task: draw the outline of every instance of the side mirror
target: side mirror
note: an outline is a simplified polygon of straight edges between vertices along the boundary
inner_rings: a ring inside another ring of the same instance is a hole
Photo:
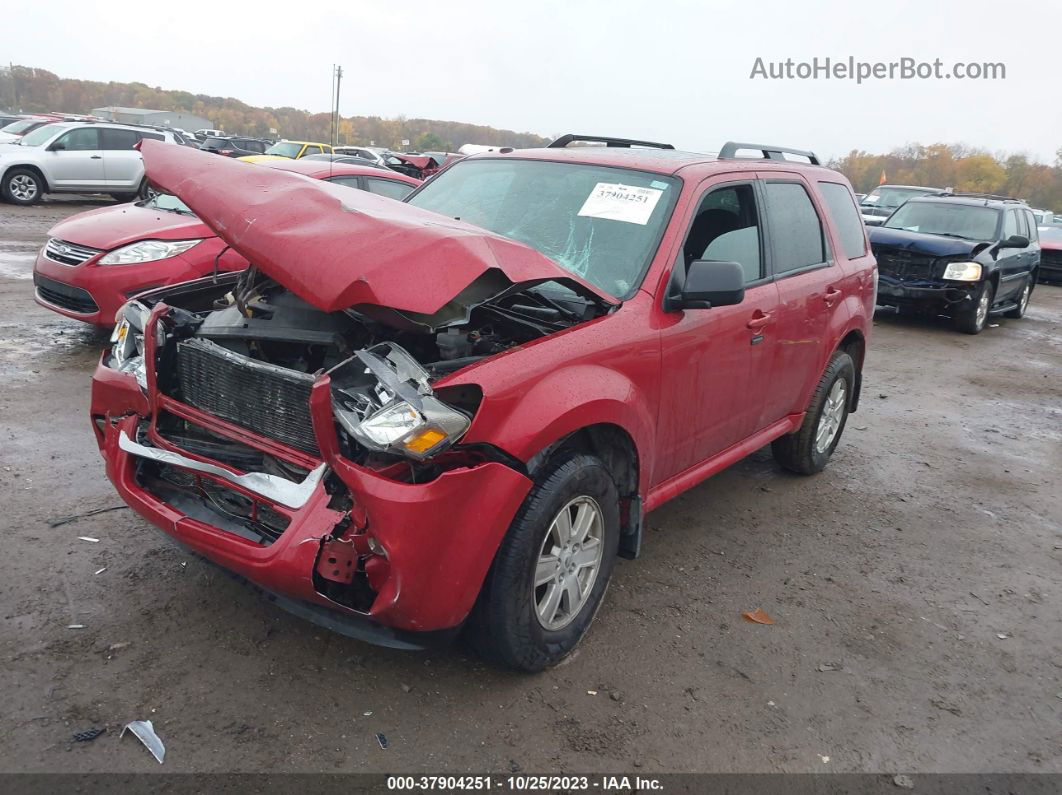
[[[66,150],[66,145],[64,141],[60,140],[51,144],[48,148],[49,151],[61,151]]]
[[[1030,242],[1028,237],[1016,234],[1000,242],[1000,248],[1024,248],[1029,246]]]
[[[741,263],[724,261],[696,260],[689,264],[685,277],[684,284],[680,284],[681,277],[673,279],[664,306],[667,311],[675,311],[685,309],[706,309],[715,306],[737,305],[743,301],[745,276]]]

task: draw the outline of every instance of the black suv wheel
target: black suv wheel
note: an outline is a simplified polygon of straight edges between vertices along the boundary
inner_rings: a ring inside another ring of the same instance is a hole
[[[1023,288],[1022,292],[1019,296],[1017,306],[1005,313],[1005,317],[1015,319],[1020,319],[1025,315],[1033,287],[1036,280],[1036,272],[1030,274]]]
[[[975,335],[981,333],[985,327],[995,292],[994,285],[988,281],[984,281],[973,295],[970,309],[955,313],[953,320],[956,328],[961,332]]]

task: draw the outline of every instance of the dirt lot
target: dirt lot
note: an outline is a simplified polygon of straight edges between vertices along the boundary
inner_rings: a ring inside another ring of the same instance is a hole
[[[812,479],[782,474],[764,450],[652,514],[641,560],[620,562],[604,608],[577,655],[557,669],[530,677],[487,668],[462,648],[420,654],[378,649],[319,629],[280,611],[217,570],[177,550],[165,537],[124,508],[50,528],[56,519],[121,504],[104,475],[87,420],[89,377],[105,337],[32,303],[31,263],[51,224],[94,203],[64,200],[29,209],[0,205],[0,460],[4,535],[0,571],[0,687],[6,704],[0,730],[0,771],[149,771],[161,768],[134,739],[117,739],[121,723],[150,718],[168,748],[165,771],[881,771],[1062,771],[1062,364],[1062,288],[1039,286],[1024,321],[1001,320],[978,338],[956,334],[947,325],[879,313],[866,372],[865,396],[828,471]],[[773,627],[747,623],[740,613],[760,606],[775,619]],[[91,743],[72,743],[72,733],[106,725],[107,733]]]

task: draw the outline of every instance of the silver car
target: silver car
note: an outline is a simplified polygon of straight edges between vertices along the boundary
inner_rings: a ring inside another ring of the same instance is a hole
[[[173,133],[145,127],[107,123],[81,122],[58,122],[40,127],[24,135],[18,143],[0,144],[0,195],[9,202],[21,205],[30,205],[40,201],[45,193],[108,193],[120,200],[130,200],[148,193],[141,154],[134,147],[145,137],[176,144]]]

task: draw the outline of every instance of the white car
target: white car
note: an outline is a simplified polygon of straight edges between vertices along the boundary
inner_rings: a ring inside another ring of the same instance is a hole
[[[120,200],[129,200],[148,193],[142,157],[135,147],[144,137],[176,144],[173,133],[143,127],[110,123],[78,122],[58,122],[40,127],[22,136],[18,143],[0,144],[0,194],[6,201],[20,205],[30,205],[40,201],[45,193],[108,193]]]
[[[204,141],[208,138],[220,138],[227,137],[223,131],[214,129],[199,129],[194,132],[194,137],[200,141]]]
[[[386,157],[381,150],[375,148],[354,146],[335,146],[332,151],[338,155],[348,155],[357,157],[368,160],[377,165],[383,167],[387,167],[387,161]]]

